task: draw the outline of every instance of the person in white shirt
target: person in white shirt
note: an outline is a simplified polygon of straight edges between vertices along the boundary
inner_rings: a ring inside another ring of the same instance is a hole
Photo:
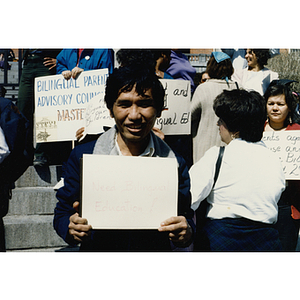
[[[271,56],[270,49],[247,49],[246,51],[245,58],[248,64],[248,67],[243,69],[235,69],[235,70],[232,76],[232,80],[237,81],[239,86],[247,90],[254,90],[258,92],[263,95],[271,82],[279,78],[277,73],[265,67],[267,64],[268,60]]]
[[[223,91],[215,100],[213,108],[219,119],[218,124],[221,138],[227,145],[225,149],[218,179],[213,188],[215,167],[220,147],[215,146],[209,149],[201,159],[190,168],[192,200],[192,207],[195,211],[201,202],[207,198],[208,205],[207,220],[203,229],[203,234],[208,243],[202,246],[204,250],[219,251],[270,251],[281,250],[281,246],[277,231],[273,225],[277,220],[278,210],[277,203],[285,187],[285,179],[282,166],[279,160],[265,145],[261,140],[266,118],[266,109],[263,97],[254,91],[249,92],[244,90]]]

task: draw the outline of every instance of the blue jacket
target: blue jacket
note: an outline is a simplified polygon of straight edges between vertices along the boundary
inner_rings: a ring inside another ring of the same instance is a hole
[[[113,72],[114,66],[114,51],[111,49],[84,49],[81,54],[78,67],[84,69],[85,71],[90,70],[101,69],[108,68],[110,74]],[[60,74],[66,70],[72,70],[77,65],[78,55],[78,49],[64,49],[56,56],[57,62],[56,70],[57,74]]]
[[[116,131],[115,126],[108,131],[101,135],[98,140],[79,145],[73,149],[68,160],[64,182],[64,186],[57,191],[57,197],[58,201],[54,213],[54,227],[56,231],[65,241],[71,245],[75,244],[73,240],[68,240],[68,228],[70,216],[76,212],[71,205],[80,199],[80,160],[83,154],[101,153],[109,155],[116,155],[115,148],[115,141],[114,136]],[[81,244],[81,250],[86,251],[166,251],[171,249],[168,233],[162,232],[155,230],[93,230],[90,241]],[[151,132],[152,136],[154,140],[155,150],[154,156],[165,157],[176,157],[178,162],[179,189],[178,196],[178,215],[184,215],[193,229],[196,228],[192,219],[194,213],[191,208],[190,181],[188,169],[184,160],[181,156],[177,156],[166,144]]]

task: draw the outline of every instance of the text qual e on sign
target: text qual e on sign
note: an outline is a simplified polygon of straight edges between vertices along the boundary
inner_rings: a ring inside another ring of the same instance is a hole
[[[178,187],[178,177],[177,162],[176,158],[142,157],[84,154],[82,160],[82,183],[81,216],[87,219],[89,224],[95,229],[158,229],[160,223],[169,218],[177,215]]]
[[[285,131],[268,131],[264,132],[262,140],[270,150],[278,156],[282,164],[286,180],[300,180],[300,131],[296,130],[287,130]]]

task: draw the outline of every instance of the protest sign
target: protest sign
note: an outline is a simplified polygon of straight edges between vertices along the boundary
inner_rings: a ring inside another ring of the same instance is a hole
[[[172,216],[177,216],[178,179],[177,170],[177,162],[175,158],[141,157],[97,155],[84,154],[82,161],[82,183],[81,216],[87,219],[94,229],[158,229],[161,222]]]
[[[85,125],[85,116],[87,106],[94,97],[97,97],[97,104],[102,106],[105,89],[105,85],[108,74],[108,69],[86,71],[82,72],[77,79],[73,79],[65,80],[61,74],[57,75],[39,77],[35,78],[35,118],[36,142],[40,143],[45,142],[74,140],[76,131]],[[98,133],[103,129],[100,126]],[[99,116],[97,120],[102,120]],[[104,118],[104,126],[106,121]]]
[[[104,93],[99,93],[101,94],[97,95],[91,99],[86,108],[85,115],[85,123],[84,125],[85,129],[85,133],[83,134],[96,134],[100,133],[103,126],[112,127],[115,123],[114,119],[112,118],[111,117],[106,105],[104,101]]]
[[[270,150],[276,154],[279,158],[283,166],[285,176],[287,180],[300,180],[300,131],[292,131],[270,131],[264,132],[262,140]]]
[[[160,79],[161,82],[165,90],[165,110],[163,110],[161,117],[157,119],[154,126],[160,129],[166,135],[179,135],[190,134],[191,128],[191,117],[190,108],[191,94],[190,81],[184,80],[174,80]]]

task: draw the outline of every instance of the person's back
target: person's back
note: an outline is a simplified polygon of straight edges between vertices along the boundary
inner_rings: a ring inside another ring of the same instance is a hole
[[[193,162],[196,163],[204,154],[207,150],[213,146],[218,146],[222,145],[217,126],[216,125],[218,118],[215,114],[213,108],[213,102],[215,98],[225,90],[232,90],[237,88],[236,83],[229,79],[233,72],[233,68],[229,56],[224,53],[217,52],[213,52],[207,66],[207,72],[210,78],[198,86],[194,93],[191,103],[191,123],[192,121],[191,129],[193,140]]]
[[[211,148],[205,154],[190,170],[192,199],[192,208],[198,211],[199,204],[206,200],[209,205],[207,209],[207,219],[203,227],[197,231],[202,232],[196,240],[208,244],[204,247],[214,251],[276,251],[282,249],[278,235],[278,231],[274,228],[274,224],[277,220],[278,210],[277,203],[285,187],[285,178],[282,166],[277,156],[269,150],[261,140],[262,139],[266,113],[264,98],[257,92],[248,92],[244,90],[232,90],[221,93],[214,101],[213,109],[219,118],[217,123],[222,141],[226,144],[218,178],[214,186],[215,167],[218,156],[218,147]]]
[[[214,218],[231,217],[244,217],[252,220],[270,223],[275,223],[277,218],[277,203],[280,197],[282,190],[282,180],[285,178],[278,176],[282,167],[278,159],[262,142],[254,143],[247,142],[240,139],[235,139],[226,148],[224,155],[219,177],[212,194],[214,207],[210,213]]]
[[[193,148],[193,159],[194,163],[198,161],[205,153],[208,149],[215,145],[217,146],[224,145],[221,141],[219,134],[218,129],[216,125],[218,118],[215,114],[213,110],[213,100],[221,93],[225,90],[229,90],[236,89],[236,85],[232,80],[227,84],[226,80],[215,79],[208,79],[206,82],[198,86],[194,94],[192,101],[192,126]]]
[[[171,50],[171,60],[168,69],[165,71],[175,79],[189,80],[191,83],[191,92],[193,93],[195,89],[194,78],[196,73],[196,69],[191,65],[188,59],[184,54],[177,50]]]

